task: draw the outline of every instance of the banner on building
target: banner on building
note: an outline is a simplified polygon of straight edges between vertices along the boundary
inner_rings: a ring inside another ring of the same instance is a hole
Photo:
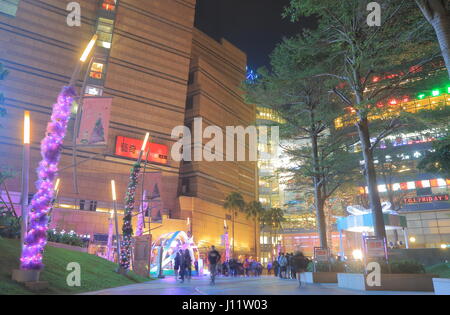
[[[77,141],[77,146],[92,147],[103,147],[107,145],[108,134],[112,102],[112,98],[108,97],[85,97],[83,100],[83,105],[81,113],[81,117],[79,125]]]
[[[133,159],[138,159],[140,150],[143,143],[143,139],[138,139],[121,136],[117,136],[116,140],[116,144],[115,153],[116,155]],[[150,142],[147,146],[147,151],[143,155],[143,161],[148,157],[148,161],[161,164],[167,164],[168,160],[168,147],[165,145],[153,143]]]

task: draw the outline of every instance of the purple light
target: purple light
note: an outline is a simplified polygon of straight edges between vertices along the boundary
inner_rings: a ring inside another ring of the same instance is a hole
[[[44,249],[47,243],[46,239],[48,227],[48,214],[51,209],[51,203],[54,197],[54,181],[57,177],[58,165],[61,154],[62,146],[70,116],[70,111],[72,103],[76,94],[73,87],[64,87],[58,97],[57,103],[53,105],[51,120],[47,126],[46,135],[41,143],[41,150],[42,160],[37,168],[38,180],[36,183],[37,192],[34,196],[28,208],[29,216],[29,229],[25,237],[21,260],[21,268],[28,270],[40,270],[44,267],[42,263]]]

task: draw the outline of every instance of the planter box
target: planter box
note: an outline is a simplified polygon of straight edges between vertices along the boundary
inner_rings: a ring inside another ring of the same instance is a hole
[[[450,295],[450,279],[434,278],[433,277],[433,282],[435,294],[438,295]]]
[[[81,252],[86,253],[88,253],[88,248],[84,248],[76,246],[73,246],[61,243],[48,242],[48,244],[47,245],[52,247],[61,248],[73,251]]]
[[[301,274],[301,281],[307,283],[337,283],[337,273],[333,272],[305,272]]]
[[[434,291],[433,282],[434,275],[428,274],[381,274],[381,286],[377,286],[373,287],[367,286],[365,279],[365,275],[361,274],[352,274],[338,273],[338,286],[342,288],[369,291]]]

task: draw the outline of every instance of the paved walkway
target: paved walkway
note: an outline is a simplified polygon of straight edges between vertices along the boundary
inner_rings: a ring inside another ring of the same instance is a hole
[[[338,288],[336,284],[313,284],[303,285],[300,289],[296,280],[288,280],[275,278],[275,277],[264,276],[259,278],[217,278],[215,286],[211,286],[207,277],[198,278],[194,277],[190,282],[181,283],[176,281],[174,277],[168,277],[144,283],[104,290],[96,292],[88,293],[94,295],[227,295],[231,296],[236,295],[381,295],[400,295],[404,294],[413,295],[434,295],[430,292],[401,292],[371,291],[367,292],[343,289]]]

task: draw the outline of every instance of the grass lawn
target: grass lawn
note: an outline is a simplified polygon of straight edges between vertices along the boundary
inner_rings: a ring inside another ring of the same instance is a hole
[[[117,265],[99,257],[83,253],[47,246],[45,251],[44,258],[45,269],[41,273],[40,280],[49,282],[49,289],[38,294],[74,294],[145,282],[151,280],[139,276],[131,272],[126,276],[120,275],[115,272]],[[11,273],[13,269],[18,269],[18,261],[20,250],[20,241],[0,238],[0,295],[9,294],[35,294],[24,286],[11,280]],[[70,272],[65,269],[70,262],[76,262],[80,264],[81,268],[81,287],[68,287],[66,283],[66,279]]]
[[[442,278],[450,278],[450,263],[441,263],[443,264],[439,264],[432,266],[426,268],[426,272],[432,274],[436,274],[440,276]]]

